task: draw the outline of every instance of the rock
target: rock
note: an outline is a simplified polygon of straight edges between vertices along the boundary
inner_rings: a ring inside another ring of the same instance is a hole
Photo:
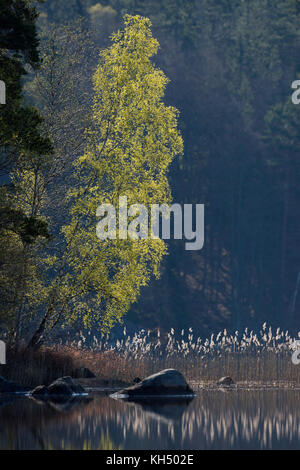
[[[174,369],[166,369],[150,376],[144,379],[137,384],[127,388],[114,395],[125,395],[129,397],[148,396],[155,395],[153,396],[180,395],[191,395],[193,392],[180,372]]]
[[[54,382],[48,387],[48,394],[51,395],[57,395],[72,396],[72,391],[68,384],[62,381],[58,380]]]
[[[76,369],[75,370],[72,375],[73,375],[74,378],[94,378],[96,377],[94,373],[89,369],[85,367],[81,367]]]
[[[218,380],[217,385],[222,386],[228,386],[233,385],[235,384],[231,377],[229,376],[225,376],[227,377],[222,377],[222,378]]]
[[[23,387],[15,383],[8,380],[1,376],[0,377],[0,393],[25,393],[25,391]]]
[[[49,395],[61,395],[70,396],[76,394],[81,394],[85,393],[85,389],[79,384],[76,384],[71,377],[67,376],[68,377],[63,377],[58,379],[51,384],[47,389]]]
[[[138,377],[136,377],[132,380],[134,381],[132,382],[136,384],[141,382],[141,379]]]
[[[66,376],[59,379],[58,380],[62,381],[68,384],[68,385],[71,389],[73,394],[81,394],[86,393],[85,390],[82,385],[79,384],[74,381],[70,376]]]
[[[86,394],[85,389],[81,385],[76,383],[71,377],[67,376],[56,380],[47,387],[44,385],[40,385],[30,392],[31,396],[39,398],[46,398],[56,396],[66,397],[70,397],[73,395],[81,395]]]
[[[30,395],[38,397],[43,397],[48,396],[48,388],[44,385],[40,385],[35,388],[35,389],[30,392]]]

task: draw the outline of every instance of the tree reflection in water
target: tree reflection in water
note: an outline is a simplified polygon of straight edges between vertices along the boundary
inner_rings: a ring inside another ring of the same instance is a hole
[[[96,395],[79,399],[75,398],[66,402],[43,402],[27,398],[9,399],[5,398],[0,401],[0,449],[229,449],[300,448],[300,411],[299,406],[300,390],[280,390],[248,391],[244,390],[225,393],[218,391],[200,391],[192,402],[188,400],[177,402],[148,400],[137,403],[123,401]]]

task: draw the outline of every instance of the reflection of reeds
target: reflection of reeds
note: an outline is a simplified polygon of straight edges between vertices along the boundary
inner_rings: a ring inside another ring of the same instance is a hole
[[[145,411],[142,407],[106,397],[96,396],[93,401],[73,409],[69,413],[59,412],[46,404],[41,405],[29,399],[20,399],[0,409],[1,432],[0,437],[0,449],[32,448],[57,449],[219,449],[253,448],[262,449],[268,448],[299,449],[300,427],[299,392],[292,390],[273,390],[263,391],[238,391],[202,390],[186,409],[179,420],[167,420],[157,412]]]
[[[246,328],[241,335],[237,330],[233,336],[225,330],[207,339],[195,338],[191,327],[186,333],[183,329],[178,336],[172,328],[163,339],[159,331],[153,336],[153,332],[142,330],[131,337],[127,335],[125,329],[123,337],[112,344],[106,341],[98,341],[94,338],[93,346],[85,347],[86,339],[82,334],[80,342],[57,346],[65,348],[74,358],[91,368],[95,374],[103,377],[123,379],[129,381],[138,376],[142,378],[152,373],[165,368],[175,368],[180,370],[188,379],[198,381],[214,380],[224,375],[230,375],[237,381],[284,381],[300,383],[300,367],[293,364],[291,359],[294,340],[288,333],[278,329],[274,332],[264,324],[260,332],[256,334]]]
[[[96,418],[95,421],[100,421],[100,417],[105,414],[105,406],[108,400],[104,401],[104,406],[101,400],[96,408],[91,399],[87,400],[82,400],[74,399],[74,407],[61,410],[48,401],[43,402],[27,398],[18,398],[11,401],[11,403],[3,404],[0,400],[0,420],[1,424],[0,441],[0,450],[7,449],[18,450],[16,449],[69,450],[88,450],[92,449],[103,450],[121,450],[122,446],[114,444],[110,434],[109,429],[106,425],[106,419],[98,429],[91,429],[88,425],[92,417]]]

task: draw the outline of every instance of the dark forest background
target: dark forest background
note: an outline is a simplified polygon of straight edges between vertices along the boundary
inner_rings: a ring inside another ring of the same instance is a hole
[[[120,27],[125,13],[147,16],[153,23],[153,34],[160,41],[160,51],[155,60],[169,78],[166,101],[180,110],[180,128],[184,141],[184,156],[172,164],[170,179],[174,203],[205,203],[205,244],[201,251],[185,251],[183,242],[170,240],[169,254],[164,260],[161,277],[143,290],[140,299],[125,317],[125,321],[136,327],[159,327],[163,329],[192,327],[203,335],[222,329],[258,328],[264,323],[294,330],[300,329],[300,292],[297,298],[297,280],[300,269],[300,219],[299,215],[300,193],[299,179],[300,175],[300,106],[293,105],[291,83],[300,77],[300,0],[146,0],[114,0],[98,2],[90,0],[48,0],[39,6],[39,31],[44,32],[83,19],[81,26],[83,33],[88,31],[94,44],[92,51],[83,48],[81,52],[93,67],[96,62],[97,50],[109,45],[109,35]]]

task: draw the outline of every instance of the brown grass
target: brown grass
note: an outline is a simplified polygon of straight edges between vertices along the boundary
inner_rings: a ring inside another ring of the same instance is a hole
[[[75,367],[75,363],[70,353],[62,350],[58,350],[55,348],[44,348],[38,351],[26,351],[21,349],[19,352],[7,351],[7,365],[0,365],[0,375],[2,375],[8,379],[13,381],[26,387],[31,387],[42,384],[47,385],[59,377],[67,375],[71,375]]]
[[[155,338],[146,332],[129,337],[124,334],[124,338],[112,345],[106,342],[96,343],[91,347],[85,347],[85,339],[77,343],[59,344],[44,348],[36,352],[21,351],[17,354],[8,351],[8,364],[0,367],[0,374],[20,384],[30,387],[40,384],[47,384],[59,377],[66,375],[72,375],[75,369],[82,366],[89,368],[98,378],[108,381],[132,382],[135,377],[143,378],[164,368],[175,368],[182,372],[189,381],[201,383],[213,381],[228,374],[237,382],[280,382],[300,384],[300,365],[293,365],[291,344],[294,340],[285,332],[278,331],[274,334],[264,326],[258,336],[246,330],[242,335],[231,336],[225,331],[203,342],[199,337],[194,339],[190,328],[187,338],[182,334],[176,337],[173,329],[164,339],[158,334]]]
[[[90,368],[97,376],[107,379],[120,380],[131,382],[136,377],[143,378],[166,368],[174,368],[182,372],[188,380],[198,382],[207,382],[214,381],[223,376],[231,376],[235,381],[252,382],[283,382],[300,384],[300,366],[293,365],[290,355],[280,355],[270,352],[266,352],[258,356],[254,354],[241,356],[236,353],[229,353],[225,354],[221,357],[184,357],[180,358],[176,357],[146,358],[127,358],[112,352],[108,353],[103,353],[88,351],[82,351],[80,356],[86,367]]]

